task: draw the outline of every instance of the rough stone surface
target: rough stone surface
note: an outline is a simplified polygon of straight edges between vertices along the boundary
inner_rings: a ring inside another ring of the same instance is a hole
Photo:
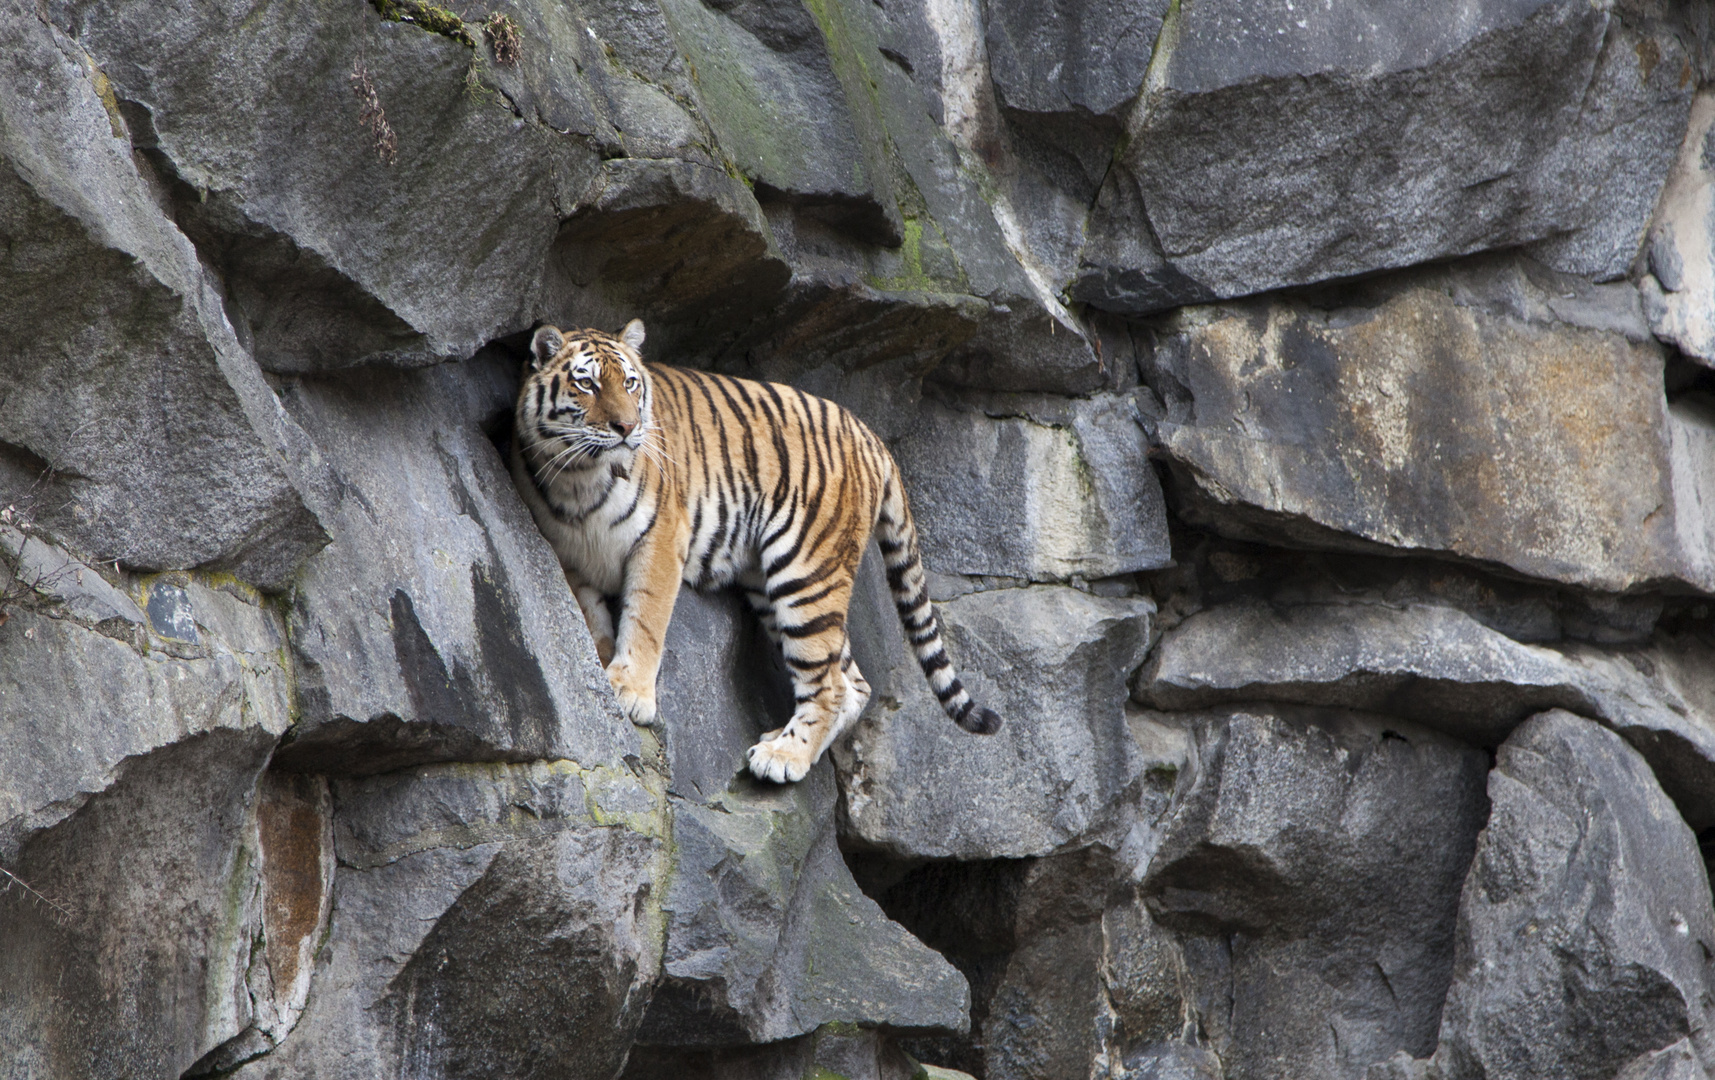
[[[376,772],[424,761],[568,758],[593,765],[638,752],[638,736],[613,705],[585,626],[554,558],[512,490],[508,471],[478,424],[509,409],[512,393],[511,361],[487,354],[468,363],[420,372],[369,371],[337,383],[304,380],[282,391],[288,408],[315,438],[341,482],[341,497],[329,520],[336,541],[305,566],[294,593],[289,628],[298,669],[301,720],[280,755],[281,765],[309,771]]]
[[[337,780],[332,784],[338,866],[331,920],[315,959],[314,992],[298,1024],[277,1049],[237,1069],[238,1077],[406,1075],[430,1062],[467,1076],[611,1076],[619,1067],[643,1013],[659,960],[659,905],[651,899],[662,853],[660,799],[626,769],[585,770],[569,762],[540,762],[527,765],[428,765],[383,776]]]
[[[717,662],[758,629],[742,616],[738,597],[707,598],[685,589],[680,596],[669,633],[660,700],[673,779],[674,862],[668,891],[661,901],[667,923],[663,978],[638,1038],[646,1046],[715,1047],[774,1041],[809,1033],[824,1024],[866,1022],[898,1029],[963,1029],[968,1023],[969,993],[962,975],[887,918],[860,890],[839,855],[835,833],[833,769],[821,763],[799,785],[779,786],[753,780],[744,766],[746,746],[790,715],[790,695],[770,710],[768,693],[756,693],[755,666]]]
[[[502,0],[450,9],[416,0],[0,0],[0,679],[0,1073],[36,1080],[126,1077],[814,1080],[1551,1076],[1707,1080],[1705,860],[1715,846],[1715,376],[1707,354],[1714,5],[1666,0],[1258,0]],[[610,330],[642,317],[646,359],[783,381],[846,405],[893,449],[912,499],[949,656],[1004,729],[978,738],[948,722],[909,652],[875,555],[864,565],[847,626],[875,692],[867,717],[797,786],[757,784],[744,750],[794,707],[777,653],[737,595],[681,595],[664,650],[658,728],[623,722],[565,579],[502,468],[518,374],[536,323]]]
[[[95,794],[111,788],[129,761],[217,731],[270,744],[289,726],[290,700],[281,621],[251,594],[243,598],[194,580],[168,575],[137,586],[152,616],[141,626],[115,618],[126,629],[111,635],[50,612],[13,609],[0,629],[0,815],[0,864],[8,861],[33,832],[64,820]],[[133,600],[118,594],[131,611],[139,610]],[[85,580],[100,580],[93,570],[84,569]]]
[[[1489,781],[1490,817],[1479,843],[1460,907],[1457,956],[1433,1066],[1444,1076],[1606,1077],[1687,1038],[1704,1060],[1708,1059],[1710,949],[1715,937],[1707,880],[1693,837],[1655,782],[1641,757],[1619,738],[1570,713],[1555,711],[1530,719],[1502,748]],[[1672,1060],[1655,1063],[1668,1075]]]
[[[906,651],[879,572],[861,579],[853,616],[853,655],[872,683],[876,699],[845,748],[837,748],[850,840],[905,855],[942,858],[986,858],[1045,854],[1098,827],[1142,771],[1124,722],[1123,691],[1127,677],[1144,656],[1154,604],[1142,597],[1097,597],[1060,585],[974,593],[937,605],[951,655],[974,699],[1001,714],[1004,727],[993,737],[976,740],[951,723],[936,703],[913,657]]]
[[[1648,239],[1647,259],[1650,270],[1640,283],[1652,329],[1660,337],[1705,364],[1715,366],[1715,254],[1715,159],[1711,139],[1715,129],[1715,95],[1705,90],[1697,95],[1677,163],[1663,192]]]
[[[8,237],[0,275],[6,286],[0,306],[0,381],[8,388],[0,412],[0,504],[14,504],[82,552],[144,569],[218,568],[275,589],[328,538],[316,514],[314,465],[300,460],[288,421],[224,318],[220,297],[186,238],[157,207],[153,187],[133,159],[128,128],[111,103],[109,80],[78,45],[39,20],[29,5],[8,3],[0,12],[13,46],[0,74],[0,236]]]
[[[1115,311],[1144,311],[1535,241],[1539,256],[1560,269],[1608,280],[1623,275],[1636,255],[1680,142],[1698,75],[1694,61],[1672,29],[1630,23],[1619,10],[1569,0],[1419,4],[1383,12],[1351,5],[1250,4],[1234,1],[1184,5],[1168,21],[1128,131],[1128,146],[1096,205],[1076,296]]]
[[[1184,486],[1188,517],[1238,534],[1331,545],[1345,535],[1396,548],[1435,551],[1500,563],[1532,576],[1610,590],[1669,582],[1715,590],[1698,502],[1706,443],[1701,421],[1670,417],[1660,387],[1660,352],[1608,329],[1582,329],[1554,319],[1530,265],[1503,263],[1393,280],[1356,305],[1326,308],[1276,301],[1188,310],[1157,359],[1157,380],[1171,399],[1158,436]]]
[[[0,1051],[11,1075],[27,1080],[180,1075],[221,1042],[238,1034],[252,1018],[244,976],[250,959],[257,869],[248,811],[251,792],[275,738],[268,731],[253,728],[212,730],[130,758],[102,791],[88,798],[73,817],[37,834],[7,857],[8,872],[30,885],[29,892],[10,877],[0,903]]]
[[[1256,710],[1211,717],[1195,724],[1193,760],[1179,778],[1174,811],[1139,891],[1154,919],[1178,930],[1197,1023],[1229,1078],[1298,1075],[1363,1077],[1369,1066],[1403,1049],[1422,1056],[1433,1046],[1454,956],[1454,929],[1460,888],[1487,809],[1482,787],[1487,755],[1415,726],[1353,714]]]
[[[1259,700],[1342,706],[1404,717],[1480,746],[1497,746],[1529,715],[1553,707],[1574,709],[1611,727],[1644,753],[1688,820],[1701,829],[1715,824],[1715,803],[1708,794],[1715,777],[1715,716],[1707,671],[1715,671],[1715,653],[1701,638],[1664,636],[1616,655],[1576,642],[1553,648],[1519,643],[1453,608],[1422,604],[1321,603],[1289,606],[1240,603],[1197,612],[1165,636],[1135,682],[1134,697],[1154,708],[1188,709]]]
[[[1009,394],[973,399],[925,400],[912,427],[893,444],[923,536],[926,563],[939,573],[999,575],[1039,581],[1063,581],[1073,576],[1094,579],[1161,567],[1169,560],[1165,507],[1156,475],[1142,463],[1148,446],[1135,402],[1129,396],[1102,396],[1068,402]]]

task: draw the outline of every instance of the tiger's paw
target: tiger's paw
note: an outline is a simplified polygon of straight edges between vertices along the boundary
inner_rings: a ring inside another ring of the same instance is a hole
[[[806,775],[814,760],[808,744],[795,735],[784,734],[772,739],[766,739],[752,746],[747,752],[750,771],[759,779],[780,783],[798,782]]]
[[[645,685],[628,664],[616,662],[608,665],[606,670],[620,708],[635,725],[643,727],[653,727],[657,720],[657,707],[653,685]]]

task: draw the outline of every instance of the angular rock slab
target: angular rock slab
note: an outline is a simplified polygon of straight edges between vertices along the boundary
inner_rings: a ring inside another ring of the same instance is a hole
[[[1613,7],[1574,0],[1491,0],[1474,6],[1450,0],[1377,11],[1340,6],[1217,0],[1174,8],[1161,34],[1124,152],[1095,208],[1076,297],[1112,310],[1137,312],[1534,242],[1539,257],[1562,270],[1608,280],[1624,275],[1635,256],[1682,137],[1698,70],[1671,28],[1633,25]]]
[[[1487,808],[1483,787],[1487,755],[1428,730],[1381,718],[1327,711],[1255,709],[1196,719],[1194,756],[1179,779],[1175,810],[1140,890],[1154,920],[1178,931],[1198,1022],[1230,1079],[1293,1076],[1363,1077],[1369,1066],[1401,1050],[1423,1055],[1433,1043],[1453,961],[1459,894]]]
[[[1188,709],[1251,701],[1276,701],[1353,708],[1401,716],[1477,745],[1496,746],[1531,713],[1555,707],[1574,709],[1617,731],[1644,755],[1689,822],[1699,829],[1715,824],[1715,684],[1715,648],[1695,636],[1659,639],[1650,645],[1616,653],[1576,644],[1557,649],[1522,644],[1486,627],[1467,613],[1434,605],[1314,604],[1275,607],[1239,602],[1196,613],[1164,637],[1134,684],[1134,696],[1141,704],[1164,709]]]
[[[619,1068],[645,1008],[660,961],[660,916],[657,886],[663,872],[664,820],[660,790],[625,768],[586,769],[566,760],[515,765],[437,765],[333,782],[334,833],[339,862],[326,941],[316,951],[311,994],[301,1019],[283,1043],[231,1073],[246,1080],[311,1075],[339,1078],[422,1073],[476,1077],[611,1077]]]
[[[1711,155],[1711,139],[1715,134],[1715,93],[1704,91],[1697,95],[1679,158],[1661,196],[1647,246],[1649,273],[1641,283],[1652,330],[1664,340],[1674,343],[1682,352],[1710,366],[1715,366],[1715,253],[1715,155]]]
[[[154,181],[139,173],[125,122],[112,102],[111,82],[77,44],[43,23],[33,5],[8,3],[0,13],[10,47],[0,70],[0,233],[11,238],[0,266],[0,383],[8,388],[0,414],[0,505],[12,504],[88,557],[155,570],[208,566],[275,590],[328,538],[316,513],[320,477],[255,364],[236,338],[195,250],[157,204]]]
[[[950,402],[926,398],[912,427],[892,445],[919,523],[926,563],[937,572],[1005,576],[1041,581],[1063,581],[1073,576],[1094,579],[1165,566],[1170,560],[1165,507],[1134,401],[1129,396],[1103,395],[1070,401],[995,394]]]
[[[119,780],[129,762],[217,731],[272,745],[291,723],[290,674],[283,659],[284,631],[276,615],[240,586],[227,591],[181,575],[165,575],[137,587],[142,606],[101,580],[93,569],[73,566],[70,573],[51,582],[55,591],[71,593],[71,611],[94,595],[136,614],[136,623],[117,614],[99,624],[112,635],[68,617],[15,607],[0,628],[0,864],[6,864],[33,833],[62,821]],[[90,584],[78,587],[78,574]]]
[[[105,789],[86,799],[74,815],[28,840],[7,862],[6,890],[0,894],[0,1059],[19,1080],[88,1080],[118,1076],[180,1076],[205,1054],[242,1031],[254,1018],[246,981],[256,923],[257,862],[249,804],[276,735],[254,726],[212,730],[128,759]],[[15,616],[0,633],[11,633],[21,620]]]
[[[1326,546],[1363,542],[1500,563],[1530,576],[1613,591],[1661,583],[1715,591],[1699,476],[1712,467],[1707,420],[1671,415],[1661,394],[1661,353],[1615,332],[1554,323],[1542,296],[1555,282],[1527,264],[1498,270],[1486,265],[1393,280],[1354,306],[1328,310],[1264,301],[1189,311],[1157,361],[1160,378],[1188,390],[1189,403],[1170,404],[1158,437],[1183,485],[1187,518],[1240,535]]]
[[[194,195],[184,201],[188,225],[231,283],[235,306],[264,366],[285,371],[325,370],[368,361],[418,365],[472,353],[489,339],[524,328],[557,223],[556,207],[596,163],[596,151],[515,110],[480,79],[481,58],[471,47],[411,23],[387,21],[370,5],[220,3],[145,8],[107,0],[70,0],[52,5],[51,16],[92,55],[111,81],[111,92],[146,129],[137,136]],[[556,27],[574,57],[585,34]],[[599,126],[555,116],[566,127],[599,135]],[[540,53],[557,42],[533,37],[522,48]],[[370,98],[380,107],[379,117],[362,112]]]
[[[775,785],[753,780],[745,769],[745,748],[790,716],[791,702],[758,629],[736,594],[705,596],[683,589],[668,634],[659,698],[672,779],[673,871],[662,905],[667,926],[662,980],[637,1038],[653,1047],[720,1047],[793,1038],[827,1024],[860,1024],[900,1030],[964,1030],[968,1025],[969,990],[962,975],[888,917],[857,886],[838,851],[833,768],[822,762],[799,784]]]
[[[376,772],[424,761],[570,759],[595,767],[641,752],[636,730],[619,716],[584,623],[554,556],[514,491],[511,478],[479,424],[510,410],[514,373],[511,362],[486,352],[470,362],[413,372],[367,369],[334,381],[304,381],[283,390],[287,406],[311,433],[342,484],[332,522],[335,541],[307,564],[295,588],[288,629],[299,670],[300,721],[277,760],[282,767],[312,772]]]
[[[952,659],[972,697],[1001,714],[1003,726],[995,736],[974,737],[956,727],[939,707],[904,642],[878,566],[861,573],[852,613],[854,657],[873,685],[875,697],[847,746],[834,748],[845,799],[847,841],[913,857],[970,859],[1043,855],[1105,826],[1117,826],[1119,808],[1144,766],[1125,724],[1125,681],[1144,655],[1154,603],[1143,597],[1103,598],[1058,585],[973,593],[937,605]]]
[[[1457,956],[1432,1067],[1445,1076],[1606,1077],[1687,1037],[1705,1062],[1711,1050],[1710,980],[1715,931],[1708,881],[1693,836],[1656,783],[1643,759],[1621,739],[1580,717],[1558,710],[1529,719],[1502,747],[1489,780],[1490,818],[1480,839],[1460,906]]]

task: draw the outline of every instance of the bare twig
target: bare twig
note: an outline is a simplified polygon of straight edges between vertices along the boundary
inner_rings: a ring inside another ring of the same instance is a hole
[[[44,905],[68,919],[73,918],[73,912],[40,892],[10,871],[0,866],[0,876],[5,880],[0,880],[0,895],[10,891],[15,884],[33,904]]]

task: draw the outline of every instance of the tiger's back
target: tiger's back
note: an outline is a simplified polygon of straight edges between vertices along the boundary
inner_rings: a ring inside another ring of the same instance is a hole
[[[952,669],[928,595],[909,507],[893,459],[879,439],[846,409],[791,387],[641,361],[642,325],[634,321],[618,339],[590,330],[567,336],[545,326],[533,344],[537,364],[520,391],[513,465],[521,489],[566,569],[622,705],[638,723],[655,719],[654,686],[666,630],[680,581],[702,590],[737,582],[782,651],[794,682],[796,709],[791,722],[750,749],[751,770],[772,780],[798,780],[868,703],[870,689],[852,658],[845,622],[855,576],[871,535],[878,541],[901,620],[931,686],[950,715],[970,731],[996,730],[999,717],[973,704]],[[606,600],[619,597],[622,615],[616,628]]]

